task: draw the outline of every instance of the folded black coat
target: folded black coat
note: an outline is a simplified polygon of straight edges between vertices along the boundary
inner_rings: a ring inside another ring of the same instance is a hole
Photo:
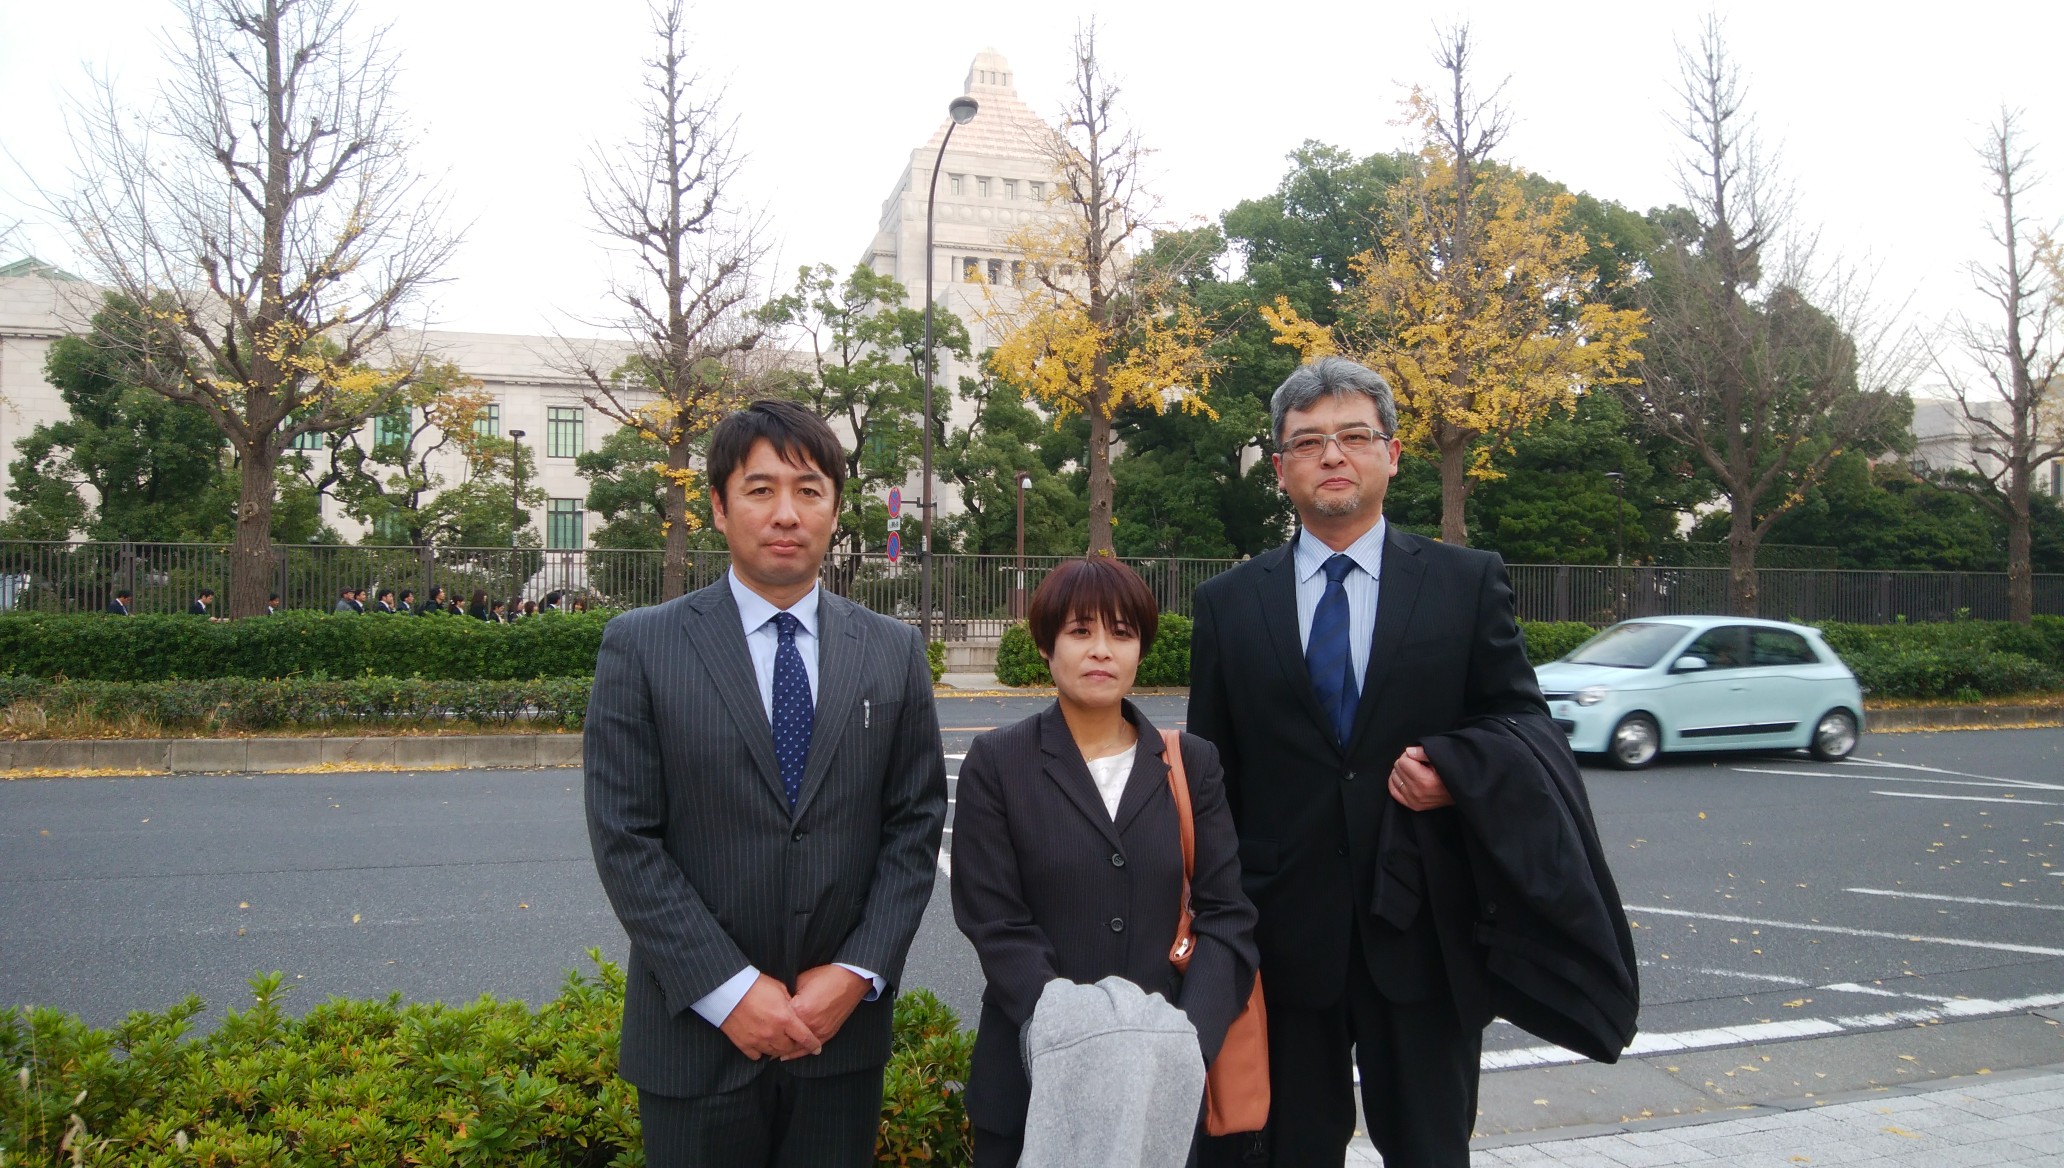
[[[1447,839],[1419,839],[1427,889],[1458,1008],[1464,1018],[1483,1024],[1499,1016],[1539,1038],[1597,1061],[1615,1063],[1636,1032],[1640,999],[1634,947],[1620,897],[1599,842],[1582,777],[1563,732],[1544,716],[1500,716],[1478,718],[1454,732],[1422,740],[1427,756],[1455,800],[1456,817],[1408,816]]]

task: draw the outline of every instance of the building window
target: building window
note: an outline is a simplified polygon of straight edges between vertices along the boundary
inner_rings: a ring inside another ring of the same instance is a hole
[[[410,437],[410,412],[404,407],[375,418],[374,435],[374,447],[406,444]]]
[[[960,196],[964,194],[964,176],[952,173],[949,177],[949,189],[951,195]]]
[[[484,406],[474,421],[474,431],[477,436],[491,438],[499,437],[501,433],[501,413],[499,404],[490,403]]]
[[[1028,184],[1029,197],[1034,200],[1043,200],[1045,197],[1045,187],[1043,183],[1034,181]]]
[[[987,263],[987,274],[988,282],[993,285],[1002,285],[1004,278],[1004,261],[1000,259],[990,259]]]
[[[981,282],[980,260],[976,257],[962,257],[962,282],[975,283]]]
[[[991,180],[987,177],[978,177],[976,181],[978,197],[985,198],[989,198],[991,194]]]
[[[1011,264],[1011,281],[1013,286],[1023,288],[1026,284],[1026,263],[1021,260],[1014,260]]]
[[[407,521],[405,517],[392,511],[377,516],[373,524],[374,535],[380,544],[387,546],[408,546],[411,542]]]
[[[2051,463],[2051,486],[2050,493],[2053,498],[2064,500],[2064,459],[2060,459]]]
[[[575,498],[554,498],[549,500],[547,532],[547,550],[581,550],[584,546],[584,516],[582,510],[582,500]]]
[[[578,407],[555,407],[548,408],[547,431],[547,456],[557,458],[573,458],[584,452],[584,411]]]
[[[319,430],[311,430],[296,435],[291,441],[291,449],[303,451],[317,451],[323,449],[325,434]]]
[[[1014,180],[1004,180],[1003,184],[1004,198],[1015,201],[1018,197],[1018,183]]]

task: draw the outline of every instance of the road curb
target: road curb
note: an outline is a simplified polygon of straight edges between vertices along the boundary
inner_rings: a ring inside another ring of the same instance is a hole
[[[469,769],[579,766],[583,755],[581,734],[527,734],[424,737],[377,737],[0,741],[0,771],[126,773],[249,773],[317,769]]]
[[[2064,725],[2064,708],[2026,705],[1977,706],[1908,707],[1873,710],[1866,706],[1866,728],[1872,731],[1890,731]]]

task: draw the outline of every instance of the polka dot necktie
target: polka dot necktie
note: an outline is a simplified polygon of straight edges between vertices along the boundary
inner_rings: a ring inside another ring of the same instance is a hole
[[[1346,554],[1334,554],[1322,567],[1328,582],[1312,618],[1307,653],[1308,672],[1321,707],[1332,719],[1338,741],[1345,746],[1350,736],[1359,699],[1359,684],[1353,668],[1350,628],[1350,610],[1343,583],[1346,576],[1356,565]]]
[[[791,810],[796,807],[810,746],[814,720],[814,706],[806,670],[795,639],[801,622],[794,615],[782,611],[773,618],[779,638],[773,673],[771,727],[784,790]]]

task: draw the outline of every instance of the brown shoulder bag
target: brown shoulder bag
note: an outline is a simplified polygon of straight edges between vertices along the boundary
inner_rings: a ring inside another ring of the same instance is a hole
[[[1249,999],[1229,1029],[1216,1060],[1209,1066],[1206,1084],[1206,1130],[1212,1137],[1260,1130],[1265,1126],[1270,1106],[1270,1095],[1265,1004],[1260,976],[1257,971]],[[1177,933],[1169,958],[1179,972],[1186,972],[1194,946],[1189,884],[1194,872],[1195,827],[1190,792],[1182,759],[1180,731],[1162,731],[1170,774],[1170,786],[1178,814],[1185,879]]]

